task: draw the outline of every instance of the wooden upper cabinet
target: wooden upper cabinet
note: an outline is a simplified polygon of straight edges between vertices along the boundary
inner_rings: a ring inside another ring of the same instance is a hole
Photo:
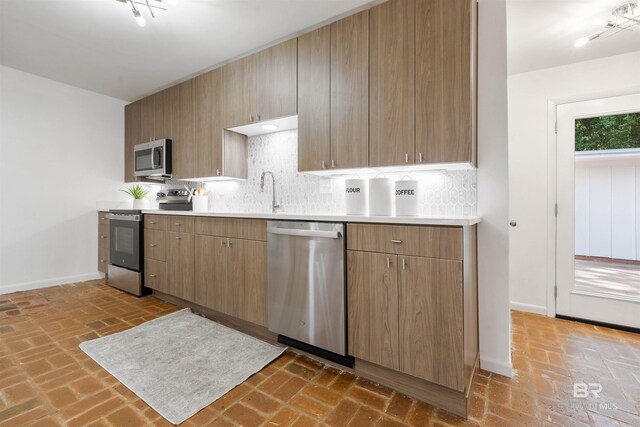
[[[331,158],[330,149],[331,143],[331,26],[326,26],[298,37],[298,171],[305,171],[317,170],[329,167]]]
[[[356,14],[331,24],[331,167],[338,168],[368,167],[369,91],[369,10]]]
[[[169,89],[167,89],[152,95],[154,112],[153,127],[153,139],[171,139],[171,120],[170,97],[170,93]]]
[[[399,336],[399,345],[402,350],[400,357],[400,371],[460,391],[465,390],[465,373],[463,357],[464,346],[463,325],[464,318],[463,305],[463,276],[462,261],[444,260],[429,258],[399,256],[399,311],[400,315]]]
[[[154,136],[155,130],[154,126],[155,116],[155,100],[153,95],[144,98],[140,100],[140,113],[141,139],[138,143],[146,142],[154,140]]]
[[[137,180],[134,174],[134,145],[143,142],[141,138],[141,101],[137,101],[125,106],[124,111],[125,134],[124,135],[124,182],[135,182]]]
[[[295,38],[276,45],[254,55],[257,62],[256,67],[257,74],[256,78],[258,94],[257,109],[254,114],[258,115],[257,122],[276,118],[297,115],[297,39]]]
[[[254,114],[251,110],[255,109],[257,103],[256,58],[253,54],[230,63],[223,67],[224,83],[224,98],[225,112],[224,127],[227,128],[241,125],[251,123]]]
[[[348,317],[348,327],[349,349],[350,354],[357,358],[395,370],[399,370],[398,321],[398,279],[397,256],[377,253],[371,253],[355,251],[347,251]]]
[[[370,9],[369,106],[369,166],[384,166],[408,164],[414,163],[415,142],[414,138],[415,60],[415,29],[416,25],[415,8],[415,0],[390,0]],[[431,0],[417,0],[424,2]]]
[[[472,81],[476,76],[471,74],[475,64],[471,54],[475,39],[472,23],[475,6],[472,0],[421,0],[416,2],[416,50],[416,63],[415,76],[417,84],[415,93],[416,123],[415,135],[417,163],[425,163],[466,162],[473,161],[472,157],[475,134],[472,128],[475,121],[472,115],[474,100]]]
[[[223,172],[224,104],[223,69],[219,68],[194,78],[194,88],[195,136],[195,158],[194,177],[206,177],[221,176]]]
[[[297,39],[293,39],[240,59],[224,66],[224,81],[225,117],[224,126],[228,128],[276,118],[295,115],[297,111]]]
[[[171,113],[172,135],[172,173],[174,178],[179,179],[191,178],[195,177],[195,148],[194,91],[194,80],[192,79],[177,85],[170,88]]]

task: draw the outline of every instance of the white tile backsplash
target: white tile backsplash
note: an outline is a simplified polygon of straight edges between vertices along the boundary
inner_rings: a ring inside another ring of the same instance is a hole
[[[276,187],[278,199],[285,213],[345,214],[344,177],[323,177],[297,172],[297,131],[286,131],[249,138],[248,155],[248,179],[240,181],[220,181],[207,183],[207,188],[211,190],[210,209],[215,212],[237,212],[266,213],[271,212],[272,186],[270,177],[266,177],[265,192],[260,193],[260,176],[263,171],[272,171],[276,178]],[[392,173],[386,175],[400,180],[406,174],[419,182],[420,215],[430,217],[459,217],[476,215],[477,187],[475,170],[464,171]],[[373,174],[365,174],[361,177],[369,177]]]

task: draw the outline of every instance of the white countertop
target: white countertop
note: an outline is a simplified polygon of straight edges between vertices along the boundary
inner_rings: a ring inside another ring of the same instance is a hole
[[[178,215],[195,216],[237,218],[265,219],[270,220],[293,220],[310,221],[343,222],[380,223],[401,224],[426,225],[460,226],[469,226],[481,222],[481,217],[463,217],[441,218],[417,217],[363,216],[299,213],[248,213],[226,212],[204,212],[182,211],[152,210],[142,210],[144,214]]]

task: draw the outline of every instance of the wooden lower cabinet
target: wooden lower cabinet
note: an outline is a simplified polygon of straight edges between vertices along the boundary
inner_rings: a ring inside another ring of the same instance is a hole
[[[477,282],[475,272],[475,227],[431,227],[428,231],[437,242],[444,233],[459,234],[461,248],[455,251],[441,250],[438,255],[459,255],[460,259],[449,259],[388,252],[386,250],[413,252],[426,245],[388,245],[384,238],[400,241],[393,233],[384,233],[389,226],[367,225],[368,236],[377,235],[377,239],[366,242],[362,240],[362,225],[347,224],[347,281],[349,353],[357,359],[440,385],[461,393],[465,391],[473,373],[477,356]],[[421,226],[406,226],[404,236],[421,236]],[[377,253],[373,250],[376,246],[380,248]]]
[[[169,292],[172,295],[187,301],[194,302],[195,298],[195,280],[194,261],[195,243],[194,235],[190,233],[171,232],[167,232],[167,237],[168,259],[167,264],[168,268]]]
[[[108,266],[110,259],[110,234],[108,212],[102,211],[98,213],[99,217],[98,228],[98,271],[107,274]]]
[[[402,350],[399,371],[461,391],[465,389],[463,351],[463,309],[462,262],[458,261],[429,258],[399,256],[399,287],[398,295],[400,319],[399,334],[399,346]]]
[[[348,251],[347,259],[348,307],[348,338],[350,354],[358,358],[395,370],[399,370],[398,311],[398,281],[397,256],[388,254],[353,251]]]
[[[266,327],[266,295],[267,289],[266,242],[201,235],[196,235],[196,283],[195,302],[200,305],[243,320]]]
[[[169,285],[167,274],[167,263],[162,261],[146,258],[144,265],[144,282],[145,286],[157,291],[169,294],[171,292]]]

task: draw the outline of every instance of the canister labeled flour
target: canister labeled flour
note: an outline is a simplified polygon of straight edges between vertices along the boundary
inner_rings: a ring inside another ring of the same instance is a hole
[[[349,215],[368,215],[369,211],[369,191],[368,180],[362,179],[359,178],[345,179],[345,186],[346,214]]]
[[[395,186],[395,194],[396,216],[417,216],[419,211],[418,206],[418,182],[405,175],[402,180],[396,181]]]

